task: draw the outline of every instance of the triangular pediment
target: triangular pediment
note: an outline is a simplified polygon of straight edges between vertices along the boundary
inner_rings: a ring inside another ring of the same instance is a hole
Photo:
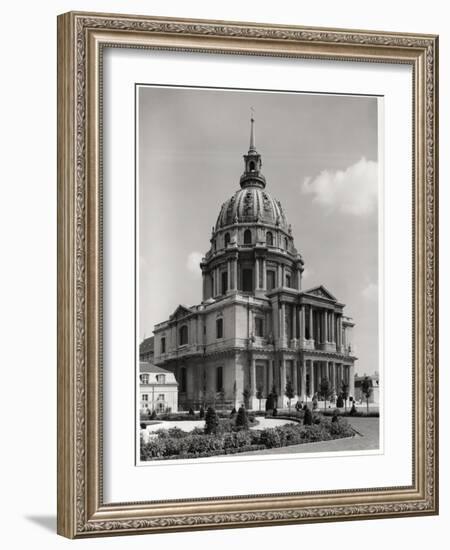
[[[338,300],[323,286],[321,285],[303,292],[306,294],[326,299],[332,301],[336,302]]]
[[[193,311],[189,308],[180,304],[173,313],[174,314],[170,315],[170,320],[175,320],[183,318],[193,313]]]

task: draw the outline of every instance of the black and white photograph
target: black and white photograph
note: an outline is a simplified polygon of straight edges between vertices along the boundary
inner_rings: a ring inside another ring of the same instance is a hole
[[[136,85],[136,101],[137,323],[137,415],[140,464],[161,460],[235,456],[255,457],[305,453],[372,451],[380,449],[380,402],[381,394],[379,323],[380,222],[379,195],[381,188],[379,146],[382,130],[379,126],[380,98],[371,96],[165,86]]]

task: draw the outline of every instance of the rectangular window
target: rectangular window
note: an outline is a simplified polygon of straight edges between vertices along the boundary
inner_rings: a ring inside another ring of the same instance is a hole
[[[221,274],[221,294],[224,295],[225,295],[228,289],[228,275],[227,271],[223,271]]]
[[[159,394],[157,400],[160,401],[164,401],[165,399],[165,395],[163,394]]]
[[[148,402],[148,394],[142,394],[141,399],[144,402]]]
[[[149,384],[149,375],[147,374],[142,374],[141,377],[141,383],[144,384]]]
[[[219,367],[217,368],[216,377],[216,392],[221,392],[223,389],[223,367]]]
[[[159,375],[157,375],[156,378],[158,384],[165,384],[165,375],[161,374]]]
[[[286,275],[286,280],[285,284],[287,288],[291,288],[291,275],[287,274]]]
[[[186,368],[183,367],[181,370],[181,386],[180,391],[184,393],[185,391],[186,393],[187,383],[187,379]]]
[[[251,269],[243,269],[242,274],[242,290],[245,292],[252,292],[253,290],[253,270]]]
[[[220,318],[216,320],[216,338],[219,339],[223,338],[223,320],[224,319]]]
[[[271,270],[268,270],[267,273],[267,290],[270,291],[274,289],[275,287],[275,271]]]
[[[161,339],[161,354],[167,353],[166,352],[166,339],[167,338],[163,337]]]
[[[255,335],[258,337],[263,337],[264,333],[264,323],[263,318],[259,317],[256,317],[255,320]]]

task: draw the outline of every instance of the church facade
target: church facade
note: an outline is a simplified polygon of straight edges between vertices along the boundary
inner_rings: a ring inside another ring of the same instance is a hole
[[[203,279],[202,302],[193,306],[179,305],[169,318],[154,327],[154,364],[174,373],[178,386],[178,409],[198,408],[202,405],[214,403],[217,408],[239,407],[244,401],[250,409],[262,408],[269,393],[277,395],[277,407],[287,407],[288,398],[284,393],[293,393],[292,402],[307,400],[315,395],[320,399],[321,380],[327,378],[335,394],[340,393],[343,383],[348,385],[349,396],[354,396],[354,368],[356,359],[352,341],[353,321],[343,313],[345,306],[327,289],[320,285],[302,290],[303,258],[295,247],[291,229],[281,205],[266,191],[266,181],[261,171],[262,159],[255,146],[254,121],[252,117],[249,151],[244,157],[244,171],[240,179],[240,188],[222,205],[210,239],[211,245],[200,265]]]

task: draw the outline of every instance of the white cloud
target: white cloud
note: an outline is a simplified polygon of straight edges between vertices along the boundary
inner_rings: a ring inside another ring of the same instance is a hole
[[[373,282],[369,283],[363,288],[362,293],[363,298],[364,298],[369,301],[376,301],[378,298],[378,284],[372,283]]]
[[[190,252],[187,258],[186,266],[189,271],[195,275],[196,275],[200,276],[201,274],[200,263],[203,257],[202,253],[195,251],[191,251],[193,252]]]
[[[378,163],[361,158],[358,162],[344,170],[333,171],[323,170],[316,178],[307,177],[302,183],[302,193],[313,195],[313,201],[322,205],[330,211],[336,211],[357,216],[367,215],[376,212],[378,185]]]

